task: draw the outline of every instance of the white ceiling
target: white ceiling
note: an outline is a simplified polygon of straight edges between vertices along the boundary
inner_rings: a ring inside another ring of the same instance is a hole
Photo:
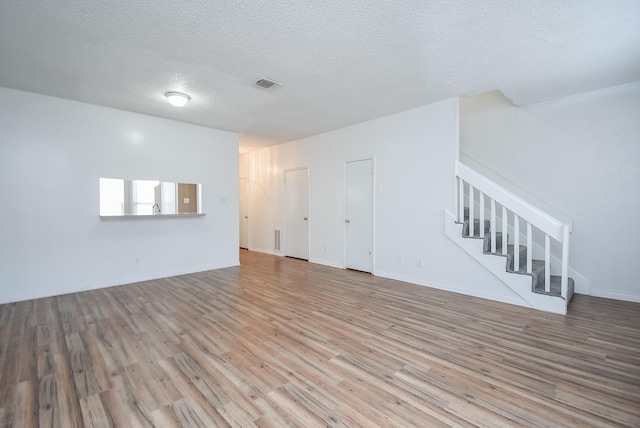
[[[596,89],[640,80],[640,0],[446,0],[234,1],[181,0],[0,0],[0,86],[30,91],[239,132],[242,150],[294,140],[445,99],[499,89],[518,106]],[[189,93],[193,100],[180,110],[169,105],[163,95],[170,89]],[[283,83],[277,90],[263,90],[252,85],[261,76]]]

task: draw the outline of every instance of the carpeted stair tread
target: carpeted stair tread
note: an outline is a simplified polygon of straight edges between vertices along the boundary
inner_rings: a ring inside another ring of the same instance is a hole
[[[474,233],[473,238],[478,239],[484,239],[485,234],[490,231],[490,221],[485,219],[484,232],[481,232],[480,220],[476,219],[474,222]],[[469,234],[469,221],[470,220],[466,219],[463,224],[463,231],[462,235],[467,238],[471,237]]]
[[[483,247],[483,253],[488,254],[500,255],[505,256],[502,253],[502,236],[503,236],[502,232],[496,232],[496,249],[495,253],[491,252],[491,231],[485,233]],[[507,253],[512,254],[513,249],[513,245],[509,244],[507,246]],[[507,234],[507,242],[509,238]],[[521,247],[527,248],[524,246],[519,246]]]
[[[507,245],[507,251],[506,255],[502,253],[502,233],[500,232],[496,233],[496,253],[491,252],[491,233],[487,232],[485,235],[483,245],[483,253],[488,254],[502,256],[506,256],[507,260],[507,271],[514,272],[514,245],[510,244]],[[518,271],[522,271],[526,270],[527,251],[527,247],[520,244],[519,249],[520,256],[519,263],[519,267]]]
[[[507,271],[512,272],[522,273],[526,272],[527,260],[527,247],[522,245],[519,246],[519,264],[518,269],[514,268],[515,259],[514,254],[514,245],[507,245],[507,262],[506,267]]]
[[[490,230],[490,221],[485,219],[485,229],[484,234],[480,232],[481,228],[480,227],[480,220],[475,218],[474,223],[474,234],[473,238],[478,239],[482,239],[485,233]],[[464,211],[463,234],[462,232],[463,237],[469,238],[469,208],[465,206]]]
[[[542,283],[535,286],[532,291],[536,293],[560,297],[561,295],[561,276],[552,275],[550,278],[550,291],[548,294],[545,290],[544,283],[544,278]],[[568,300],[570,300],[574,293],[575,288],[575,284],[573,278],[568,278]]]
[[[496,232],[496,253],[491,252],[491,232],[485,233],[485,238],[483,248],[483,252],[486,254],[491,254],[502,255],[502,236],[503,236],[502,232]],[[507,237],[508,240],[508,234]]]

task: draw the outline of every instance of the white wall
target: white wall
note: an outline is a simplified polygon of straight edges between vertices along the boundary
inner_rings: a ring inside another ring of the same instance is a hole
[[[0,303],[60,294],[238,264],[238,138],[237,134],[139,114],[18,91],[0,88],[0,255]],[[202,183],[202,201],[205,218],[135,218],[99,219],[99,177],[158,180]]]
[[[634,226],[633,221],[640,208],[640,82],[578,95],[527,107],[516,108],[498,93],[483,94],[461,100],[460,111],[460,149],[462,153],[558,210],[573,220],[570,263],[573,268],[589,279],[591,295],[635,301],[640,301],[640,265],[637,261],[640,228]]]
[[[249,221],[250,250],[274,253],[274,229],[284,230],[283,217],[284,170],[308,166],[310,175],[310,261],[338,267],[344,267],[344,170],[346,161],[373,157],[375,161],[375,248],[374,269],[376,275],[521,304],[522,300],[446,237],[444,233],[444,209],[454,211],[454,164],[457,148],[457,100],[449,100],[319,135],[243,155],[240,162],[250,179]],[[417,258],[424,258],[424,267],[417,267]],[[404,262],[398,263],[398,254],[402,254]]]

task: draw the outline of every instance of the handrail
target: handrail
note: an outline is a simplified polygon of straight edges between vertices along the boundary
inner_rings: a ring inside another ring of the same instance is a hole
[[[539,229],[561,243],[564,242],[564,228],[565,224],[539,209],[518,196],[507,190],[460,162],[456,162],[456,174],[466,182],[470,183],[476,188],[508,209],[533,224]]]

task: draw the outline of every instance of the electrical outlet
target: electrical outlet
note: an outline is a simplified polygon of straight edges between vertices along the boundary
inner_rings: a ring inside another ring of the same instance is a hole
[[[403,255],[399,253],[397,256],[397,260],[399,263],[403,263]]]
[[[328,252],[328,245],[325,245],[324,250],[324,252]]]
[[[422,258],[418,258],[417,261],[417,267],[423,267],[423,260]]]
[[[134,263],[135,266],[139,266],[140,262],[140,259],[139,258],[135,258]]]

